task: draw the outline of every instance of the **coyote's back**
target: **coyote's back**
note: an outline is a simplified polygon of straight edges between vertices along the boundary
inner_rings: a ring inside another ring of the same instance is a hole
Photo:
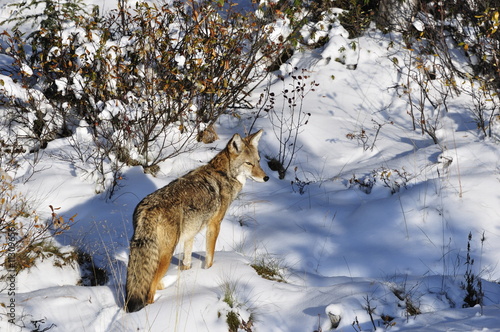
[[[162,289],[161,280],[168,268],[176,246],[181,241],[184,245],[184,254],[181,269],[190,269],[192,248],[195,235],[206,226],[206,249],[205,268],[212,267],[216,240],[218,236],[221,222],[229,206],[241,190],[247,177],[259,182],[266,182],[269,178],[259,165],[258,142],[262,134],[262,130],[243,139],[237,134],[233,135],[227,146],[208,163],[190,172],[144,198],[136,207],[133,216],[134,233],[130,245],[130,254],[127,273],[126,296],[126,309],[130,312],[138,311],[147,304],[152,303],[157,289]]]

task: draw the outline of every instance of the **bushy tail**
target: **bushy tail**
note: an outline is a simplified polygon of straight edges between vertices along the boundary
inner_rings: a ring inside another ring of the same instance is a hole
[[[125,303],[126,311],[131,312],[139,311],[141,309],[148,303],[148,298],[156,271],[158,266],[159,258],[158,244],[155,239],[147,238],[148,239],[143,238],[141,239],[132,239],[130,246],[130,254],[127,272],[126,291],[126,296]]]

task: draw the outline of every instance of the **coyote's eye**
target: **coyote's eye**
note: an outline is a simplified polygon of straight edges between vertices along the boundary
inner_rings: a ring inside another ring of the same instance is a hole
[[[250,162],[246,162],[245,164],[251,166],[252,166],[254,165]]]

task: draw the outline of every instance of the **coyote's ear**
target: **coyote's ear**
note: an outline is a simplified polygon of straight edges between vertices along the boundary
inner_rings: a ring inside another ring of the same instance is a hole
[[[257,132],[249,136],[250,142],[253,146],[257,147],[259,141],[263,133],[263,131],[262,129]]]
[[[230,141],[229,141],[227,146],[230,153],[237,154],[239,154],[242,150],[243,146],[243,142],[242,139],[238,133],[234,134]]]

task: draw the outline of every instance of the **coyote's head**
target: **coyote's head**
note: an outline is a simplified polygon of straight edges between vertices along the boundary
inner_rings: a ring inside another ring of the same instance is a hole
[[[260,157],[258,151],[258,142],[264,130],[259,130],[259,131],[244,138],[241,138],[239,134],[234,134],[230,141],[228,143],[227,148],[230,154],[230,172],[237,178],[239,182],[243,184],[246,182],[246,178],[250,178],[258,182],[263,182],[268,181],[269,178],[261,167],[260,164]]]

